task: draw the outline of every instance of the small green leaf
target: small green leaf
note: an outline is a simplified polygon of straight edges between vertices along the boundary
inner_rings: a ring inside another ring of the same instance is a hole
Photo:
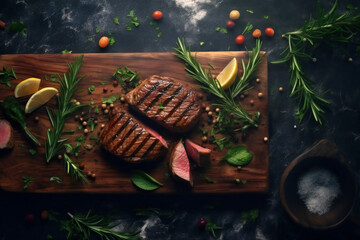
[[[154,21],[151,21],[150,24],[150,26],[154,26],[158,24]]]
[[[205,178],[208,183],[215,184],[216,182],[216,180],[213,180],[208,177]]]
[[[137,170],[135,171],[134,171],[131,177],[131,181],[132,181],[134,185],[143,190],[148,191],[152,191],[157,189],[162,186],[164,185],[162,184],[148,174],[141,170]]]
[[[253,14],[255,12],[252,10],[247,9],[246,12]]]
[[[160,101],[158,104],[158,108],[160,109],[164,109],[165,108]]]
[[[68,50],[66,49],[62,51],[62,54],[71,54],[72,52],[72,50]]]
[[[236,146],[228,150],[227,154],[222,158],[227,161],[229,164],[237,166],[240,166],[249,164],[253,157],[253,154],[249,153],[247,148],[244,146],[238,145],[240,146]]]
[[[200,46],[203,46],[204,44],[203,40],[201,43],[200,41]]]
[[[99,114],[99,111],[98,106],[95,106],[94,112],[95,114]]]
[[[38,152],[34,149],[30,148],[29,151],[29,153],[32,155],[34,155]]]
[[[36,178],[24,176],[22,176],[23,182],[24,183],[23,188],[25,190],[28,188],[29,184],[35,181],[36,179]]]
[[[88,40],[89,42],[93,42],[93,38],[91,37],[89,37]]]
[[[249,221],[253,222],[258,218],[259,214],[259,210],[257,209],[251,209],[249,210],[243,211],[241,214],[244,222],[248,222]]]
[[[103,98],[101,99],[102,103],[107,103],[109,104],[114,103],[118,98],[119,100],[119,96],[111,96],[107,98]]]
[[[26,35],[27,28],[23,21],[18,22],[14,21],[13,20],[10,26],[10,31],[18,32],[23,36],[25,37]]]
[[[96,28],[96,33],[100,33],[101,29],[100,31],[100,28]]]
[[[116,25],[119,25],[119,18],[118,17],[114,17],[113,20]]]
[[[103,81],[99,83],[102,85],[106,85],[110,84],[110,83],[106,81]]]
[[[220,27],[216,27],[216,29],[214,29],[218,32],[219,32],[221,28]]]
[[[58,177],[54,176],[52,176],[51,178],[50,176],[50,181],[53,182],[55,182],[60,184],[62,181],[62,179]]]
[[[158,39],[159,38],[162,36],[162,32],[159,32],[157,35]]]
[[[269,16],[265,15],[264,18],[265,19],[269,19]]]
[[[96,86],[92,85],[88,88],[89,94],[93,94],[92,93],[95,89],[95,87]]]
[[[110,36],[112,37],[108,37],[109,39],[109,43],[111,47],[115,42],[115,41],[114,37]]]

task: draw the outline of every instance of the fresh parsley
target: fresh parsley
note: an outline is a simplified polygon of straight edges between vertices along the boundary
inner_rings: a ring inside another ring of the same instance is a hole
[[[95,90],[95,86],[93,85],[91,85],[88,89],[89,94],[93,94],[91,93]]]
[[[113,79],[117,80],[125,91],[126,91],[128,87],[134,88],[137,86],[139,79],[139,73],[135,72],[131,70],[126,66],[122,67],[117,68],[113,74]]]
[[[113,103],[121,97],[118,96],[111,96],[107,98],[103,98],[101,99],[102,103],[110,104]]]
[[[131,176],[131,181],[132,181],[134,185],[143,190],[148,191],[152,191],[157,189],[162,186],[164,185],[152,177],[148,174],[141,170],[137,170],[133,172]]]
[[[12,70],[7,69],[4,65],[2,73],[1,71],[0,74],[0,83],[5,85],[9,87],[13,86],[11,85],[13,84],[9,81],[12,79],[17,79],[15,72],[13,68],[10,69]]]
[[[100,31],[100,28],[96,28],[96,33],[100,33],[101,29]]]
[[[93,38],[91,37],[89,37],[88,40],[89,42],[93,42]]]
[[[246,12],[253,14],[255,12],[252,10],[247,9]]]
[[[118,17],[114,17],[113,20],[116,25],[119,25],[119,18]]]
[[[160,101],[158,104],[158,109],[164,109],[165,108]]]
[[[202,41],[198,44],[201,46],[205,45],[204,44],[204,42]]]
[[[126,26],[126,30],[128,31],[132,31],[132,26],[138,27],[140,24],[138,17],[135,16],[134,11],[135,10],[131,10],[127,15],[128,18],[130,18],[130,24],[129,22]]]
[[[258,219],[259,213],[259,209],[251,209],[249,210],[243,211],[241,214],[243,221],[244,222],[252,222],[256,221],[257,217]]]
[[[264,19],[269,19],[269,17],[270,16],[266,15],[265,14]]]
[[[208,177],[205,178],[205,179],[208,183],[213,184],[217,183],[217,181],[215,180],[213,180]]]
[[[241,166],[249,164],[253,158],[253,154],[249,153],[248,150],[245,146],[240,145],[230,148],[227,153],[223,158],[223,160],[225,160],[230,164],[236,166]]]
[[[29,151],[30,154],[34,156],[37,152],[36,149],[30,148]]]
[[[66,49],[62,51],[62,54],[71,54],[72,52],[72,50],[68,50]]]
[[[36,178],[24,176],[22,176],[23,182],[24,186],[23,184],[23,189],[26,190],[28,188],[29,184],[35,181],[36,179]]]
[[[227,29],[225,28],[218,27],[215,29],[218,33],[219,32],[226,34],[228,33]]]
[[[25,37],[27,35],[26,31],[27,33],[27,28],[26,24],[22,21],[16,22],[18,21],[12,21],[11,25],[10,26],[10,31],[17,32],[18,32],[23,36]]]

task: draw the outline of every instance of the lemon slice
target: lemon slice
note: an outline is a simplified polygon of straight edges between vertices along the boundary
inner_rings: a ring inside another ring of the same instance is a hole
[[[25,107],[25,113],[30,113],[41,106],[49,101],[58,91],[56,88],[50,87],[45,87],[47,88],[43,88],[32,95],[28,101]]]
[[[38,91],[40,83],[41,80],[37,78],[28,78],[28,79],[21,81],[16,87],[14,91],[14,94],[16,98],[27,96],[32,94]]]
[[[218,75],[216,78],[219,82],[222,88],[225,89],[229,88],[234,82],[238,73],[238,66],[236,58],[233,58],[226,66]]]

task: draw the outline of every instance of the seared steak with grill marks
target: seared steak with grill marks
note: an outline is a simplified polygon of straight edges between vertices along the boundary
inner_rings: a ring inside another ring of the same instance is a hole
[[[192,128],[199,119],[200,113],[200,106],[197,101],[197,96],[196,92],[173,79],[172,78],[153,75],[144,80],[138,87],[126,94],[125,99],[133,109],[153,120],[162,126],[174,132],[185,132]]]
[[[168,147],[166,141],[157,133],[143,124],[127,111],[117,108],[113,110],[111,119],[103,129],[99,136],[102,147],[109,152],[120,157],[126,161],[131,162],[150,161],[158,159],[166,153],[165,149]]]

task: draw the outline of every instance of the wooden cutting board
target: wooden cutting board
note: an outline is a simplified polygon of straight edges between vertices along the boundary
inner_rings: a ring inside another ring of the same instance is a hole
[[[1,153],[0,158],[0,188],[6,191],[21,192],[54,193],[112,193],[131,194],[144,193],[132,184],[130,177],[132,169],[142,169],[165,185],[150,194],[169,194],[184,193],[207,194],[256,193],[265,193],[268,188],[268,167],[269,163],[268,144],[263,141],[264,137],[268,135],[268,114],[267,110],[268,98],[267,61],[266,55],[258,68],[257,78],[261,79],[259,83],[253,82],[254,87],[241,102],[250,113],[261,111],[261,123],[258,129],[250,131],[248,138],[242,139],[240,133],[238,144],[244,144],[254,155],[252,162],[240,170],[220,161],[228,149],[221,152],[214,150],[208,167],[200,169],[193,169],[194,187],[191,188],[169,176],[168,157],[155,163],[144,166],[140,165],[130,166],[122,163],[120,159],[112,158],[101,149],[89,136],[96,135],[100,130],[100,124],[108,121],[107,115],[97,114],[99,124],[95,128],[94,132],[87,134],[85,144],[91,144],[95,147],[89,151],[81,147],[81,152],[77,160],[85,161],[85,173],[92,171],[96,173],[96,180],[83,184],[76,182],[67,175],[63,176],[63,164],[61,160],[54,159],[47,165],[45,161],[44,146],[46,131],[51,126],[44,106],[35,111],[27,116],[27,123],[30,130],[38,139],[43,146],[37,148],[28,141],[22,131],[16,124],[12,124],[15,132],[15,148],[7,154]],[[155,74],[172,77],[189,84],[199,90],[196,81],[186,75],[184,68],[184,63],[171,53],[85,53],[83,63],[79,76],[86,75],[79,85],[80,92],[74,97],[83,104],[90,103],[91,99],[100,107],[102,98],[122,94],[121,86],[113,87],[111,77],[117,67],[122,66],[127,66],[131,69],[140,73],[140,79],[144,79],[149,76]],[[51,74],[61,74],[68,71],[67,62],[73,62],[74,57],[81,54],[21,54],[19,55],[0,55],[0,67],[14,68],[19,80],[12,80],[13,86],[10,88],[2,84],[0,86],[0,101],[7,96],[12,95],[16,84],[29,77],[36,77],[42,79],[40,88],[51,86],[58,88],[58,83],[49,81]],[[233,57],[237,58],[241,70],[240,62],[243,58],[247,62],[247,52],[198,52],[197,57],[204,67],[210,69],[209,62],[216,68],[211,72],[216,76]],[[208,129],[212,126],[204,122],[208,118],[205,111],[202,116],[203,120],[186,136],[197,143],[201,143],[201,127]],[[75,134],[69,135],[68,143],[76,144],[74,138],[84,133],[76,128],[80,123],[71,118],[65,126],[64,130],[76,130]],[[33,177],[37,179],[29,185],[28,189],[24,190],[22,176]],[[53,176],[64,177],[61,184],[48,181]],[[56,102],[55,98],[46,104],[52,109],[56,109]],[[109,82],[107,93],[103,93],[103,87],[100,82]],[[90,95],[87,90],[91,85],[95,85],[95,91]],[[36,148],[37,153],[32,156],[29,152],[29,148]],[[236,183],[235,179],[246,180],[246,184]],[[212,149],[217,145],[211,144],[204,144],[204,146]],[[260,91],[264,94],[260,100],[257,96]],[[33,121],[36,115],[41,119],[37,122]],[[216,183],[209,183],[206,178],[216,181]],[[210,104],[205,96],[203,102]],[[254,104],[250,105],[250,100],[254,100]],[[0,118],[4,116],[0,109]],[[48,81],[44,80],[46,74]]]

